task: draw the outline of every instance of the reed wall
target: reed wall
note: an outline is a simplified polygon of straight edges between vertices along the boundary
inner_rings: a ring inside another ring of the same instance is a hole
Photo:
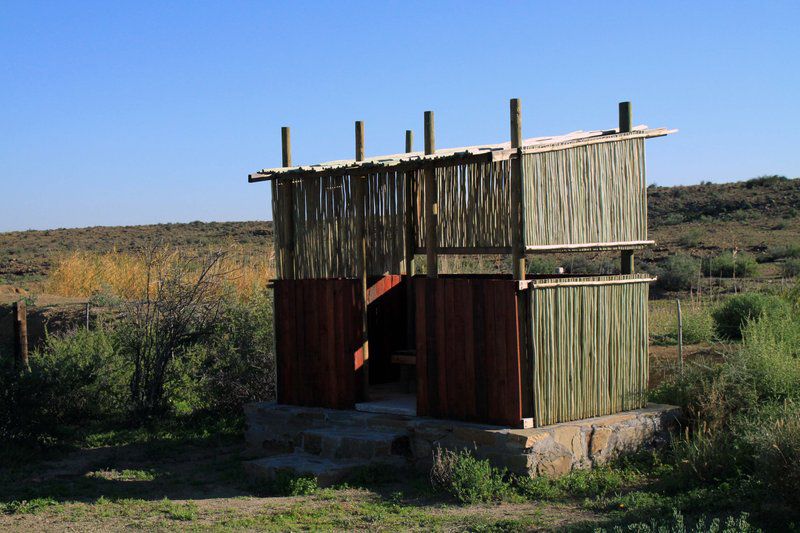
[[[648,277],[641,274],[584,278],[566,278],[533,282],[530,286],[531,355],[533,373],[534,423],[539,426],[609,414],[642,407],[646,402],[648,371]]]
[[[279,279],[296,278],[353,278],[358,276],[357,266],[356,211],[354,199],[354,177],[349,175],[332,175],[313,179],[277,180],[272,182],[273,213],[275,213],[276,269]],[[386,273],[400,273],[404,256],[405,242],[403,227],[406,209],[405,174],[392,171],[369,175],[366,179],[365,226],[367,242],[367,275],[380,275]],[[290,264],[287,251],[293,243],[294,263]]]
[[[644,139],[634,138],[546,152],[523,154],[524,238],[527,246],[542,246],[560,244],[582,244],[643,241],[647,240],[647,226]]]
[[[510,246],[510,166],[508,161],[467,163],[436,168],[439,220],[437,241],[439,247],[473,248]],[[417,205],[415,231],[416,247],[425,247],[426,235],[424,219],[425,183],[421,175],[416,181],[418,193],[414,196]]]
[[[647,240],[644,158],[644,139],[635,138],[534,153],[523,153],[523,221],[524,241],[527,247],[633,242]],[[328,278],[357,276],[356,209],[354,199],[355,176],[333,174],[319,177],[272,181],[276,247],[276,268],[279,278]],[[490,162],[460,162],[435,168],[438,205],[437,245],[440,249],[509,248],[511,239],[511,213],[510,160]],[[386,170],[366,177],[365,227],[367,242],[367,275],[403,274],[406,210],[411,209],[414,245],[418,253],[426,244],[424,209],[427,192],[421,170],[404,171]],[[287,252],[293,244],[294,264],[289,264]]]

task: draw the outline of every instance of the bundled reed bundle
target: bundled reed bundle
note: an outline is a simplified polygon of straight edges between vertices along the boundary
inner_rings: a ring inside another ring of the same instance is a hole
[[[648,376],[648,283],[652,280],[643,274],[534,281],[530,286],[534,407],[535,425],[540,426],[634,409],[645,405]]]

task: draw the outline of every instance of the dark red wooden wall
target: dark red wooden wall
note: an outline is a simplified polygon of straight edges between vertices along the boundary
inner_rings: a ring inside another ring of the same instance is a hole
[[[353,408],[363,389],[362,374],[363,358],[361,354],[362,304],[359,295],[361,288],[357,279],[304,279],[300,280],[279,280],[274,283],[277,386],[278,403],[346,409]]]
[[[357,279],[303,279],[299,280],[279,280],[275,282],[275,324],[278,403],[346,409],[363,399],[363,385],[362,320],[361,285]],[[391,353],[399,349],[406,336],[405,301],[405,284],[401,275],[389,275],[371,280],[367,291],[368,311],[368,328],[370,339],[370,383],[379,383],[392,380],[397,369],[389,364]]]
[[[440,277],[435,279],[415,278],[417,375],[417,411],[418,415],[518,426],[522,418],[522,391],[520,357],[521,353],[517,302],[518,282],[502,279]]]

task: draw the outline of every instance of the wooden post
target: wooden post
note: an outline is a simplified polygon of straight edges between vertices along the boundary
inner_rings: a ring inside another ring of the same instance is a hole
[[[511,224],[511,237],[512,267],[514,279],[524,281],[526,273],[525,249],[523,241],[523,229],[524,219],[522,215],[523,211],[522,160],[520,148],[522,140],[521,125],[521,104],[519,99],[515,98],[510,100],[510,116],[511,148],[519,151],[511,160],[511,204],[510,208]]]
[[[619,102],[619,133],[626,133],[632,131],[632,115],[631,102]]]
[[[369,375],[368,309],[367,294],[368,287],[367,270],[366,204],[366,183],[367,177],[363,175],[353,176],[354,182],[354,198],[356,214],[355,227],[357,255],[357,274],[360,279],[362,307],[362,351],[364,363],[362,368],[363,378],[363,390],[364,400],[368,399]],[[364,161],[364,121],[355,121],[355,161]]]
[[[432,278],[438,277],[438,261],[437,257],[438,247],[438,189],[435,177],[435,168],[431,165],[426,165],[424,169],[426,201],[425,206],[426,240],[426,261],[427,277]],[[434,115],[432,111],[426,111],[424,115],[424,130],[425,155],[435,154],[434,119]]]
[[[18,301],[13,304],[14,318],[15,348],[15,367],[19,370],[29,370],[27,324],[27,316],[26,305],[24,301]]]
[[[682,316],[681,304],[679,299],[676,299],[677,312],[678,330],[678,334],[677,338],[679,355],[680,368],[683,372],[684,362],[683,353]]]
[[[634,273],[634,255],[633,250],[622,250],[620,254],[620,270],[621,274],[625,275]]]
[[[285,199],[281,204],[283,212],[281,217],[283,225],[283,232],[285,240],[283,263],[288,266],[289,279],[293,279],[297,277],[295,262],[294,214],[294,210],[293,206],[294,198],[293,190],[294,186],[291,178],[283,180],[278,180],[274,181],[275,187],[273,194],[277,193],[278,187],[283,187]],[[282,167],[292,167],[291,143],[290,128],[286,126],[281,128],[282,153]]]
[[[632,111],[630,102],[620,102],[618,106],[619,112],[619,133],[625,133],[632,131]],[[623,274],[634,274],[634,255],[632,250],[622,250],[620,257],[621,264],[620,267],[620,272]]]
[[[292,164],[291,151],[291,147],[290,128],[286,126],[281,128],[282,150],[282,167],[290,167]]]
[[[510,134],[511,148],[518,151],[510,160],[511,180],[511,200],[510,211],[511,233],[510,238],[513,276],[515,280],[524,280],[526,276],[526,263],[524,233],[524,199],[522,177],[522,155],[520,150],[522,143],[521,101],[514,97],[510,102]],[[528,294],[519,294],[517,300],[517,311],[522,359],[521,364],[523,375],[529,376],[533,374],[532,352],[528,349],[529,303]],[[523,380],[521,393],[523,402],[522,415],[524,419],[533,417],[533,383],[528,380]]]
[[[406,343],[408,348],[413,348],[415,344],[415,303],[413,282],[414,268],[414,258],[415,242],[413,201],[415,172],[411,171],[405,173],[405,204],[406,208],[404,226],[405,236],[404,271],[407,277],[407,299],[406,303],[407,331]],[[405,130],[405,153],[413,153],[413,130]]]

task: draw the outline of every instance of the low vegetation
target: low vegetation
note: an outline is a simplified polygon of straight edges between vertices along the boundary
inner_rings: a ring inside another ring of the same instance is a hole
[[[750,321],[758,320],[768,314],[774,315],[785,309],[787,305],[785,301],[778,296],[755,293],[747,293],[732,296],[719,305],[713,312],[716,334],[722,339],[741,339],[743,330]]]
[[[6,408],[0,411],[0,439],[5,447],[19,443],[49,445],[69,441],[70,433],[88,420],[107,425],[143,424],[150,419],[199,414],[240,417],[243,402],[270,399],[274,393],[274,369],[272,308],[271,293],[257,288],[244,297],[231,288],[224,254],[199,259],[159,253],[152,256],[144,273],[146,281],[139,300],[121,300],[110,308],[110,316],[90,329],[82,328],[48,336],[43,346],[32,353],[30,370],[19,372],[13,368],[11,357],[3,357],[0,366],[0,401]]]
[[[129,300],[141,300],[153,292],[158,277],[153,269],[157,267],[161,274],[181,270],[181,276],[192,277],[215,254],[224,254],[225,260],[211,265],[210,274],[237,294],[243,297],[264,289],[267,281],[275,277],[271,249],[262,255],[252,255],[244,252],[240,246],[230,246],[223,249],[196,250],[189,252],[173,248],[160,247],[148,248],[133,252],[115,252],[97,253],[77,251],[61,257],[43,287],[45,292],[65,296],[94,298],[101,302],[105,298]]]
[[[758,264],[754,257],[747,254],[741,253],[725,252],[717,256],[707,260],[704,269],[710,276],[732,278],[745,278],[755,276],[758,272]]]
[[[699,262],[689,256],[682,254],[677,254],[667,258],[656,270],[659,285],[666,290],[673,291],[684,291],[696,286],[701,274]]]

